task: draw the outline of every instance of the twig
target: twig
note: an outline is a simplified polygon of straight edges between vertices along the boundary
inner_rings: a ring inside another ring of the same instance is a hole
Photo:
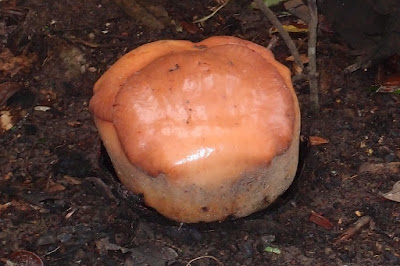
[[[27,8],[9,7],[7,8],[3,8],[0,10],[0,14],[1,14],[6,17],[10,17],[11,18],[18,22],[23,20],[26,16],[26,15],[29,11],[29,9]]]
[[[349,66],[344,69],[344,73],[348,74],[354,72],[359,69],[360,69],[363,63],[361,62],[357,62]]]
[[[298,74],[292,77],[292,81],[294,85],[298,84],[307,80],[308,79],[307,75],[300,73],[302,74]]]
[[[138,46],[145,44],[148,41],[132,42],[124,42],[113,44],[114,43],[100,44],[96,43],[87,41],[71,36],[65,35],[60,29],[59,31],[55,31],[56,34],[48,33],[44,36],[46,36],[50,38],[56,38],[64,40],[73,44],[77,44],[96,49],[97,48],[114,48],[119,47]],[[122,38],[122,36],[114,36],[112,37],[114,38]],[[129,41],[131,39],[125,38],[123,38]],[[113,36],[106,36],[104,37],[111,37]]]
[[[112,43],[106,44],[99,44],[87,41],[73,37],[69,37],[63,36],[61,38],[74,44],[78,44],[89,47],[90,48],[106,48],[123,47],[128,46],[128,44],[124,42],[123,43],[113,44]]]
[[[310,98],[312,106],[312,110],[316,113],[318,113],[320,108],[319,102],[318,87],[318,80],[316,58],[316,50],[317,36],[318,14],[316,0],[308,0],[308,4],[310,12],[310,16],[309,29],[308,54],[309,64],[309,74]]]
[[[259,8],[274,26],[276,27],[286,44],[294,58],[294,60],[298,67],[300,67],[302,71],[304,68],[300,55],[297,48],[287,31],[285,31],[282,25],[274,13],[263,1],[264,0],[255,0],[255,2]]]
[[[100,178],[94,177],[86,177],[85,180],[89,182],[93,182],[96,185],[102,188],[108,197],[117,203],[120,201],[114,196],[114,195],[111,190]]]
[[[267,46],[267,49],[272,50],[274,49],[278,41],[278,37],[274,35],[271,38],[271,39]]]
[[[224,264],[218,260],[218,259],[213,256],[207,255],[203,255],[205,256],[201,256],[190,260],[186,265],[186,266],[190,266],[193,262],[198,260],[205,259],[205,258],[214,260],[218,265],[224,266]]]
[[[199,19],[193,21],[193,23],[203,23],[212,17],[221,9],[225,6],[227,5],[230,0],[226,0],[223,4],[215,9],[211,14]]]
[[[58,247],[46,253],[45,256],[47,256],[55,252],[62,247],[60,246],[58,246]]]
[[[372,62],[371,60],[371,56],[377,48],[375,47],[371,47],[373,48],[360,49],[356,50],[352,50],[348,53],[351,55],[356,55],[358,56],[355,63],[345,68],[344,72],[345,74],[349,74],[358,70],[361,68],[366,68],[370,66],[371,66]]]
[[[368,59],[368,57],[367,55],[365,59],[363,56],[360,56],[357,61],[357,62],[345,68],[344,71],[345,74],[349,74],[358,70],[362,68],[367,68],[372,65],[372,61]]]
[[[372,220],[370,216],[363,216],[353,224],[353,226],[346,230],[334,243],[334,245],[336,245],[343,241],[344,241],[348,240],[358,232],[360,231],[362,227],[368,224]]]

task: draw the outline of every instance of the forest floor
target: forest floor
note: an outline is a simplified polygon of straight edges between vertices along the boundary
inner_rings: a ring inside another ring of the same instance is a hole
[[[289,190],[271,207],[243,219],[207,224],[180,224],[167,220],[145,206],[134,196],[126,192],[112,173],[88,107],[94,82],[123,54],[143,44],[160,39],[187,39],[195,42],[216,35],[237,36],[265,46],[269,43],[271,25],[259,10],[250,8],[248,1],[232,1],[200,26],[192,23],[194,18],[201,18],[211,13],[211,8],[220,5],[215,1],[136,1],[145,7],[138,16],[127,6],[122,8],[111,0],[75,1],[30,1],[1,1],[0,42],[0,95],[2,131],[0,137],[0,264],[22,256],[21,249],[33,252],[47,265],[349,265],[400,265],[400,203],[383,197],[399,179],[400,143],[400,96],[392,93],[373,93],[369,90],[375,83],[378,66],[344,75],[343,70],[355,61],[347,49],[332,33],[320,32],[317,59],[320,76],[320,113],[311,112],[307,82],[295,85],[302,112],[302,136],[322,138],[329,143],[311,146],[310,151],[302,154],[305,164],[300,176]],[[290,53],[281,39],[273,50],[277,59],[291,68],[293,64],[286,60]],[[307,51],[307,33],[292,34],[302,53]],[[281,21],[294,18],[280,17]]]

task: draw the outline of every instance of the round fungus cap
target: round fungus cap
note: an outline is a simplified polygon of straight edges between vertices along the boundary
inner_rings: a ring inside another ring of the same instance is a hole
[[[219,221],[231,217],[242,217],[266,207],[289,187],[297,170],[300,123],[300,113],[297,98],[291,83],[290,73],[287,68],[275,60],[273,55],[268,49],[248,41],[233,37],[220,36],[210,38],[198,43],[180,40],[163,40],[140,46],[122,57],[98,80],[94,87],[94,95],[90,102],[90,108],[101,137],[121,181],[127,188],[138,194],[143,195],[145,203],[167,217],[180,222]]]

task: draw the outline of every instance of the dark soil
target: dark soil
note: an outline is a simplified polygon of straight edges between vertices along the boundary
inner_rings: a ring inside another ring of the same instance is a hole
[[[270,24],[260,11],[251,9],[247,1],[231,1],[201,27],[191,23],[195,17],[200,18],[210,14],[210,7],[220,5],[213,1],[143,1],[147,7],[160,3],[168,15],[155,25],[136,19],[111,0],[73,1],[8,0],[0,2],[0,20],[1,56],[0,63],[4,65],[4,51],[9,50],[10,67],[1,69],[0,77],[2,85],[0,92],[1,115],[12,117],[11,128],[2,132],[0,138],[0,255],[1,263],[6,263],[11,254],[19,250],[28,250],[38,255],[46,265],[314,265],[400,265],[400,203],[383,198],[382,193],[388,192],[399,179],[400,127],[399,95],[391,93],[372,93],[368,90],[375,82],[379,66],[347,74],[342,71],[355,60],[334,34],[320,31],[318,47],[321,110],[318,115],[311,112],[307,83],[298,83],[296,87],[302,111],[302,135],[325,138],[330,143],[312,146],[310,151],[301,153],[305,164],[300,176],[286,194],[268,209],[239,220],[208,224],[179,224],[169,221],[143,205],[141,199],[124,190],[113,174],[88,109],[94,83],[111,64],[128,51],[142,44],[161,39],[185,39],[196,41],[215,35],[233,35],[266,46],[270,39]],[[284,43],[280,40],[274,50],[277,59],[291,67],[285,59],[289,54]],[[303,54],[307,49],[306,34],[299,33],[294,36]],[[342,235],[363,217],[370,217],[369,221],[349,235]],[[14,91],[4,89],[4,82],[13,82]],[[295,18],[280,17],[284,22]]]

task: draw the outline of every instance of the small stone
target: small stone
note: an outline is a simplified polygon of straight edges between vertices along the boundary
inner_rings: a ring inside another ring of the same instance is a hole
[[[40,246],[52,244],[54,244],[56,241],[55,237],[52,235],[47,235],[40,237],[37,241],[37,245]]]
[[[265,236],[261,236],[261,240],[263,244],[269,244],[273,242],[274,242],[275,238],[275,235],[263,235]]]
[[[71,234],[66,233],[62,233],[58,235],[57,236],[57,240],[58,240],[62,243],[64,243],[68,241],[72,238]]]
[[[387,162],[391,162],[395,161],[397,156],[393,153],[388,153],[390,154],[385,155],[384,159],[386,163]]]

